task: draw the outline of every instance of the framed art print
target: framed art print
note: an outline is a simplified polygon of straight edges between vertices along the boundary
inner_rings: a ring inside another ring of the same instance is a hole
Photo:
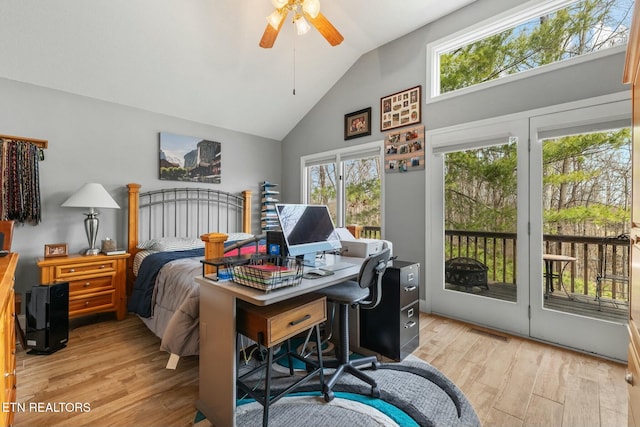
[[[418,86],[381,98],[380,105],[380,132],[404,126],[421,123],[421,86]]]
[[[166,180],[196,182],[217,184],[221,183],[221,143],[200,138],[161,132],[160,141],[159,179]]]
[[[371,135],[371,106],[362,110],[347,114],[344,117],[344,139],[347,140],[367,135]]]

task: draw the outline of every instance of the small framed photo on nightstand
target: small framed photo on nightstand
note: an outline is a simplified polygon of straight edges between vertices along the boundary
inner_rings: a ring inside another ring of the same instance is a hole
[[[65,243],[59,243],[57,244],[45,244],[44,249],[44,258],[68,256],[68,245]]]

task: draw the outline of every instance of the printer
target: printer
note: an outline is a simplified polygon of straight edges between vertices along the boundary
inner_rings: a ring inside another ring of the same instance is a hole
[[[340,255],[352,257],[365,258],[381,251],[386,248],[391,248],[391,256],[393,253],[392,243],[390,241],[374,239],[354,239],[352,240],[341,240],[342,251]]]

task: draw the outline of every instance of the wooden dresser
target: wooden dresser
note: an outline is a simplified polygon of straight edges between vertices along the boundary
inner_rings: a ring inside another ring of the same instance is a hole
[[[628,352],[628,371],[626,377],[628,385],[628,399],[629,403],[628,418],[629,426],[640,427],[640,2],[636,1],[635,5],[631,31],[628,44],[626,62],[624,73],[624,82],[632,85],[632,129],[633,143],[632,154],[633,186],[632,191],[631,230],[631,255],[630,310],[629,326],[630,342]]]
[[[0,258],[0,341],[2,346],[0,350],[0,363],[2,366],[3,387],[0,391],[0,400],[4,405],[9,405],[0,412],[0,426],[8,426],[13,424],[14,413],[11,403],[16,401],[16,378],[15,374],[16,362],[16,342],[15,329],[14,278],[19,254],[11,253],[4,257]]]
[[[103,312],[116,312],[118,321],[124,319],[127,313],[126,300],[126,267],[129,254],[119,255],[98,255],[92,256],[74,255],[62,257],[40,258],[37,263],[41,271],[41,283],[45,285],[63,282],[69,282],[69,318]]]

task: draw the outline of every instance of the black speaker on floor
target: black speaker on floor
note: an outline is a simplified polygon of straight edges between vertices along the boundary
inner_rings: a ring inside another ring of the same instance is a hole
[[[29,354],[50,354],[66,346],[68,339],[69,320],[68,316],[69,296],[69,282],[50,285],[43,285],[33,286],[30,292],[26,292],[26,339],[27,345],[30,349]]]

